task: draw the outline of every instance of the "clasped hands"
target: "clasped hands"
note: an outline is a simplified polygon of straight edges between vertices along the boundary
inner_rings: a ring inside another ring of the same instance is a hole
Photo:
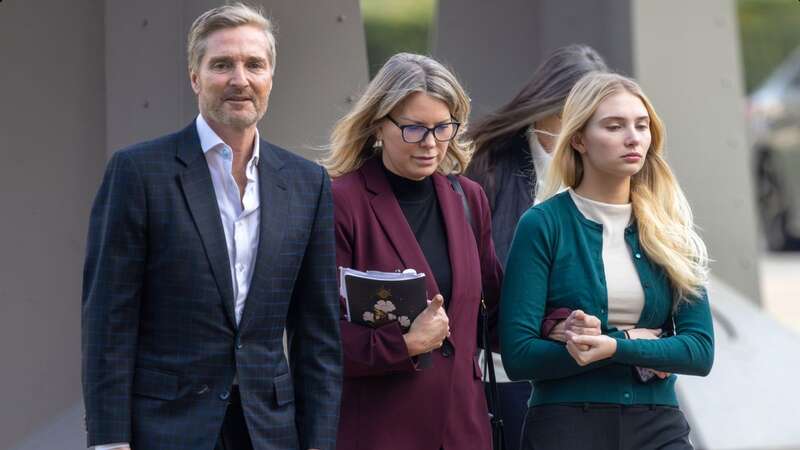
[[[595,316],[587,314],[581,310],[573,310],[565,320],[559,322],[551,331],[547,338],[553,340],[565,343],[568,352],[581,367],[613,356],[617,348],[617,340],[601,333],[601,321]],[[635,328],[627,331],[628,339],[658,339],[661,333],[660,329]],[[659,378],[666,378],[671,374],[661,371],[654,371]]]

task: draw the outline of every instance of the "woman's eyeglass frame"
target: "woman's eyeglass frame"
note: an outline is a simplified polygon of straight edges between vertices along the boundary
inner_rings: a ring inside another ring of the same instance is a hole
[[[439,142],[448,142],[454,139],[456,136],[461,123],[456,121],[441,123],[433,127],[428,127],[417,124],[401,125],[390,116],[388,115],[385,117],[401,130],[401,136],[404,142],[411,144],[416,144],[425,140],[429,133],[433,135],[434,139]],[[406,135],[408,129],[425,129],[425,131],[418,140],[410,140]],[[450,136],[445,139],[440,138],[437,134],[436,130],[444,126],[453,126],[452,131]]]

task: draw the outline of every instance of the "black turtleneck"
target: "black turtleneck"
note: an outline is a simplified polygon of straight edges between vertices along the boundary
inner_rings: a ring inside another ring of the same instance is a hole
[[[384,172],[405,217],[433,273],[434,278],[447,307],[450,302],[452,277],[445,227],[432,179],[428,177],[419,181],[412,180],[396,175],[384,167]]]

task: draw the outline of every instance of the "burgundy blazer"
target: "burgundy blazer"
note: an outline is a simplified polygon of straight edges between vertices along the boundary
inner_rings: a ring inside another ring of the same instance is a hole
[[[446,230],[452,274],[452,295],[447,312],[450,321],[452,353],[435,350],[431,356],[432,366],[421,369],[409,358],[399,325],[394,323],[375,329],[340,320],[344,360],[344,379],[337,449],[346,450],[471,450],[491,449],[489,418],[476,355],[477,327],[481,287],[489,309],[497,308],[502,271],[496,256],[491,237],[491,217],[487,199],[479,185],[463,177],[459,177],[470,206],[477,231],[477,241],[467,221],[461,199],[444,175],[432,175]],[[335,220],[337,265],[362,270],[394,271],[409,268],[425,273],[429,299],[440,292],[429,266],[383,172],[380,160],[374,157],[357,170],[334,180],[332,184]]]

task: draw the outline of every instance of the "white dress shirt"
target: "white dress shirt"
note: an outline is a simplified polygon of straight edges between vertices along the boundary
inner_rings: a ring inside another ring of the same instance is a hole
[[[238,326],[241,319],[250,285],[259,242],[260,211],[260,196],[257,166],[260,152],[260,137],[257,129],[254,140],[252,156],[244,169],[247,181],[244,191],[244,195],[240,197],[240,192],[232,173],[233,152],[211,128],[202,116],[198,115],[196,125],[201,147],[208,165],[220,214],[226,241],[235,302],[235,318]],[[95,446],[95,450],[115,450],[128,447],[129,443],[115,443]]]
[[[259,242],[260,208],[260,196],[257,166],[260,152],[259,135],[256,129],[252,155],[245,169],[247,181],[242,198],[232,172],[233,152],[210,127],[201,115],[198,115],[196,122],[201,145],[209,167],[226,240],[235,302],[235,316],[237,324],[240,322],[249,290]]]

